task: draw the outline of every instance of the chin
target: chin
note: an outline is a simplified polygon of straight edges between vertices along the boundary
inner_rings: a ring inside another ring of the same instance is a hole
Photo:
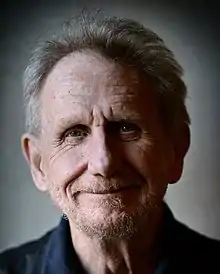
[[[137,192],[132,191],[132,192],[121,193],[112,195],[99,195],[83,194],[78,196],[77,200],[70,201],[69,205],[69,209],[66,215],[67,215],[72,224],[79,232],[83,232],[88,236],[94,238],[94,237],[105,240],[114,240],[125,238],[130,238],[136,234],[138,230],[144,227],[150,223],[150,219],[158,205],[156,195],[146,191],[142,192],[137,191]]]
[[[105,240],[113,240],[126,239],[130,238],[136,234],[140,227],[142,227],[145,222],[146,224],[149,215],[150,209],[143,206],[129,207],[125,207],[124,208],[122,204],[121,207],[112,207],[107,209],[93,208],[81,211],[79,210],[78,212],[74,211],[70,217],[72,222],[77,229],[78,230],[84,233],[89,237],[94,238]]]
[[[88,220],[89,219],[82,218],[78,219],[76,223],[75,221],[76,226],[81,232],[85,233],[88,237],[101,239],[104,240],[111,240],[131,237],[135,232],[136,230],[136,223],[134,219],[130,216],[127,214],[120,213],[122,214],[113,214],[110,216],[105,216],[105,218],[93,219],[92,218]]]

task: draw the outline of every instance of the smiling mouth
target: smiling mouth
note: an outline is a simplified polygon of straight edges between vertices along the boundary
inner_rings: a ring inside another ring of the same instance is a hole
[[[93,192],[86,192],[88,193],[98,195],[114,194],[115,194],[129,190],[133,190],[139,188],[138,186],[133,186],[135,185],[131,186],[115,189],[110,189],[101,191]]]

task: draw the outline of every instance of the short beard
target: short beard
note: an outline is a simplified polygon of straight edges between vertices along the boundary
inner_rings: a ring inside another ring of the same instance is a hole
[[[131,213],[123,212],[122,211],[115,221],[111,216],[107,217],[105,222],[97,224],[90,220],[88,216],[92,216],[92,210],[89,210],[87,215],[76,214],[76,212],[69,212],[68,217],[73,223],[78,230],[84,233],[89,237],[98,239],[103,241],[127,240],[131,239],[138,231],[149,223],[152,215],[159,206],[156,202],[154,195],[149,195],[152,197],[148,197],[148,203],[145,205],[140,205]],[[114,199],[109,203],[112,210],[116,209],[121,208],[121,199]]]

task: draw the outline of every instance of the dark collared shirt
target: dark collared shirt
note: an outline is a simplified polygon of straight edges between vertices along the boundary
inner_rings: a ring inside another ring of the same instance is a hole
[[[86,273],[83,268],[72,244],[68,220],[62,218],[59,225],[53,230],[47,233],[45,236],[38,240],[7,251],[0,255],[0,274],[82,274]],[[210,239],[193,231],[175,220],[169,209],[165,204],[163,232],[160,250],[160,255],[158,259],[157,266],[154,274],[198,274],[205,273],[207,274],[220,273],[218,261],[220,258],[220,242],[216,240]],[[141,274],[145,274],[144,270]]]

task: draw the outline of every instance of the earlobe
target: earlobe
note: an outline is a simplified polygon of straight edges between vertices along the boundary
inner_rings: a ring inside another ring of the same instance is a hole
[[[30,134],[26,133],[22,137],[21,141],[22,149],[24,156],[29,165],[31,171],[32,177],[37,188],[41,191],[45,191],[47,190],[47,186],[45,178],[45,175],[42,168],[42,158],[41,151],[39,147],[38,142],[35,137]]]
[[[180,133],[176,139],[174,146],[174,159],[171,172],[170,179],[170,184],[176,183],[181,177],[183,170],[184,162],[184,158],[186,155],[188,151],[190,144],[190,133],[189,126],[188,124],[184,124],[180,132]]]
[[[169,184],[176,184],[174,183],[178,182],[181,177],[183,170],[183,160],[182,163],[178,163],[178,164],[176,163],[172,170],[172,172],[170,178]]]

